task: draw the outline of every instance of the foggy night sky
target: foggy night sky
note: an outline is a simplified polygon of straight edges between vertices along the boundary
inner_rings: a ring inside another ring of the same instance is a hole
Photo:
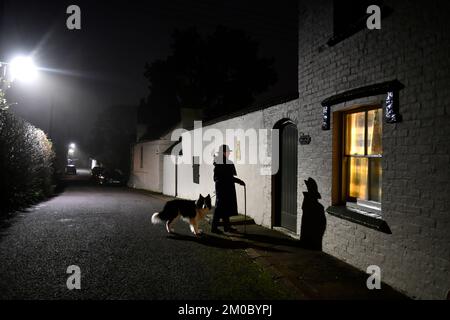
[[[35,62],[41,67],[62,70],[67,74],[51,72],[41,72],[37,83],[27,84],[14,83],[8,94],[9,101],[20,103],[13,107],[15,112],[48,133],[50,117],[50,104],[54,104],[54,117],[53,132],[56,139],[84,142],[89,138],[89,132],[98,111],[112,105],[137,106],[140,99],[148,95],[148,82],[143,76],[145,63],[168,56],[173,29],[196,26],[201,33],[211,33],[218,24],[245,30],[247,34],[260,43],[260,55],[274,58],[279,82],[258,99],[262,101],[268,98],[297,92],[297,1],[264,1],[230,0],[225,1],[199,0],[194,1],[182,0],[125,1],[118,3],[111,1],[46,1],[0,0],[0,61],[8,61],[16,54],[27,54],[34,52]],[[66,9],[71,3],[81,7],[81,30],[70,31],[66,27]]]

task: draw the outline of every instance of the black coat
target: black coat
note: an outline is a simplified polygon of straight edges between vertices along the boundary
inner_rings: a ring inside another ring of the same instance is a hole
[[[235,167],[233,163],[229,160],[227,160],[227,163],[220,163],[214,162],[214,177],[216,194],[215,213],[220,217],[226,217],[233,216],[238,214],[237,207],[237,201],[236,196],[235,183],[241,183],[242,181],[234,176],[237,175]]]

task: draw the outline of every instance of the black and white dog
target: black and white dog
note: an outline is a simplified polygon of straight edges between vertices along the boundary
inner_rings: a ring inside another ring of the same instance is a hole
[[[192,234],[193,233],[197,236],[203,232],[198,229],[198,224],[208,213],[211,209],[211,198],[209,194],[204,198],[201,193],[197,201],[176,199],[177,200],[172,200],[166,203],[162,211],[154,213],[151,220],[153,224],[162,223],[165,221],[166,229],[168,233],[172,233],[175,231],[171,226],[177,218],[181,216],[183,220],[189,223]]]

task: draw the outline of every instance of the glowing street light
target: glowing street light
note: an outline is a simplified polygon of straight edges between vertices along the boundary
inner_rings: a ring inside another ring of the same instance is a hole
[[[24,82],[30,82],[36,79],[38,74],[36,65],[34,63],[31,57],[19,56],[14,58],[11,62],[7,64],[10,73],[9,77],[11,82],[17,79]]]
[[[12,82],[17,79],[24,82],[30,82],[36,79],[38,72],[33,60],[29,57],[21,56],[16,57],[9,63],[0,61],[0,96],[4,96],[4,92],[10,87]],[[3,105],[0,109],[1,111],[8,109],[12,105],[18,104],[14,103],[7,104],[6,99],[3,98],[2,105]]]
[[[74,142],[68,144],[67,157],[67,164],[69,165],[73,165],[76,159],[73,158],[76,150],[76,146]]]

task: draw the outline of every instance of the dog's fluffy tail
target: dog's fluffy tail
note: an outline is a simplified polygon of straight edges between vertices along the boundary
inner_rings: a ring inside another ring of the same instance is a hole
[[[160,219],[159,214],[161,213],[157,212],[153,214],[151,220],[153,224],[156,224],[164,222],[162,221],[164,220]]]

